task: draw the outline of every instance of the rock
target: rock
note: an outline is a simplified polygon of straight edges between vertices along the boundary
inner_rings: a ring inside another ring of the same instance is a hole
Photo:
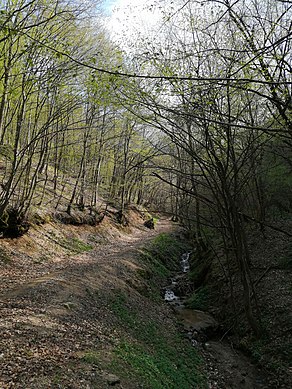
[[[209,330],[218,326],[218,324],[214,318],[209,314],[205,312],[197,310],[190,309],[182,307],[180,307],[175,310],[178,316],[181,320],[185,330],[189,330],[196,331],[199,333],[203,332],[204,333]]]
[[[174,293],[172,290],[168,289],[167,288],[165,292],[164,299],[165,301],[170,302],[177,300],[178,300],[178,298]]]
[[[113,386],[118,385],[116,384],[120,384],[120,378],[113,374],[109,373],[105,373],[104,375],[104,379],[107,381],[108,385]]]

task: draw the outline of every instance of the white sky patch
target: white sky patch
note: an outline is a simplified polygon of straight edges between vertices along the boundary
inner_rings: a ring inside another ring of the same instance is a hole
[[[115,5],[117,1],[118,0],[104,0],[102,6],[103,9],[107,15],[111,15],[112,12]]]
[[[106,8],[108,13],[112,13],[106,18],[106,26],[111,35],[112,38],[124,46],[131,45],[138,37],[138,35],[146,36],[151,39],[152,36],[155,36],[155,31],[159,23],[162,19],[162,14],[158,7],[153,6],[154,0],[108,0],[105,2]]]

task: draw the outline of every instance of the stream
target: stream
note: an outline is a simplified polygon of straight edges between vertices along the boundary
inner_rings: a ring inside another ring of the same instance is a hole
[[[180,271],[170,279],[170,284],[164,288],[164,299],[166,303],[170,305],[182,326],[183,331],[185,335],[189,340],[194,348],[195,346],[203,358],[206,366],[205,372],[207,377],[209,389],[260,389],[269,388],[265,379],[264,373],[252,364],[249,358],[236,349],[226,340],[220,339],[218,328],[220,324],[207,312],[187,308],[184,303],[188,296],[182,295],[180,286],[188,282],[187,274],[190,269],[190,260],[191,252],[182,254],[180,262]]]
[[[184,331],[194,346],[206,338],[205,333],[215,331],[218,326],[218,324],[214,318],[208,313],[198,310],[187,308],[185,306],[185,301],[188,296],[183,296],[179,295],[179,285],[181,285],[185,282],[187,282],[187,274],[190,269],[190,264],[189,259],[192,252],[182,254],[180,264],[181,272],[171,278],[171,284],[165,288],[164,299],[168,304],[170,304],[174,312],[178,317],[182,325]]]

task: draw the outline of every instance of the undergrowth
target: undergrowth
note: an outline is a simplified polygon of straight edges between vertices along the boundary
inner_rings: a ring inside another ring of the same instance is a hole
[[[141,262],[142,268],[138,271],[139,275],[147,281],[148,288],[142,293],[147,297],[148,297],[154,301],[161,301],[161,292],[157,285],[165,285],[173,272],[179,270],[180,266],[180,258],[183,253],[190,250],[189,244],[185,241],[181,240],[173,234],[168,234],[164,233],[159,235],[148,245],[142,250],[139,256],[139,261]]]
[[[170,273],[175,270],[178,270],[179,266],[180,258],[182,253],[189,250],[189,246],[185,241],[179,240],[176,236],[168,234],[160,234],[141,252],[140,259],[143,264],[147,270],[148,276],[149,278],[154,277],[160,277],[165,278],[169,277]]]
[[[187,341],[177,334],[170,334],[160,325],[156,321],[149,318],[143,319],[140,312],[135,307],[130,306],[126,296],[119,292],[111,302],[111,308],[115,314],[120,323],[126,330],[129,336],[121,341],[114,351],[114,357],[110,367],[121,377],[143,380],[143,387],[156,389],[173,388],[201,388],[205,387],[203,378],[199,371],[200,359],[196,351]]]
[[[76,238],[68,238],[66,239],[61,239],[59,242],[60,245],[65,248],[76,253],[77,254],[84,252],[86,252],[92,250],[93,248],[92,246]]]
[[[203,310],[207,310],[209,306],[210,302],[210,294],[209,290],[207,286],[202,286],[194,292],[193,293],[185,302],[185,306],[191,309]]]

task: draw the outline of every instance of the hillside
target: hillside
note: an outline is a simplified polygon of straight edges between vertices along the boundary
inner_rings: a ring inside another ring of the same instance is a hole
[[[142,384],[145,377],[137,377],[132,373],[122,374],[118,380],[112,372],[121,370],[114,365],[123,361],[117,354],[124,344],[134,342],[124,323],[131,319],[122,309],[120,305],[124,299],[131,310],[139,311],[139,319],[151,324],[153,335],[157,328],[157,343],[167,327],[167,333],[165,340],[169,337],[169,350],[173,347],[171,342],[185,343],[180,340],[170,340],[177,332],[174,320],[168,308],[160,302],[155,302],[146,297],[148,285],[139,275],[143,270],[138,260],[140,249],[161,232],[169,232],[174,228],[166,221],[161,221],[154,232],[143,227],[143,218],[136,212],[130,212],[131,226],[123,229],[106,217],[99,227],[81,226],[67,226],[53,222],[31,228],[27,234],[16,240],[1,239],[1,343],[0,347],[1,379],[1,388],[103,388],[116,383],[118,387],[135,388]]]

